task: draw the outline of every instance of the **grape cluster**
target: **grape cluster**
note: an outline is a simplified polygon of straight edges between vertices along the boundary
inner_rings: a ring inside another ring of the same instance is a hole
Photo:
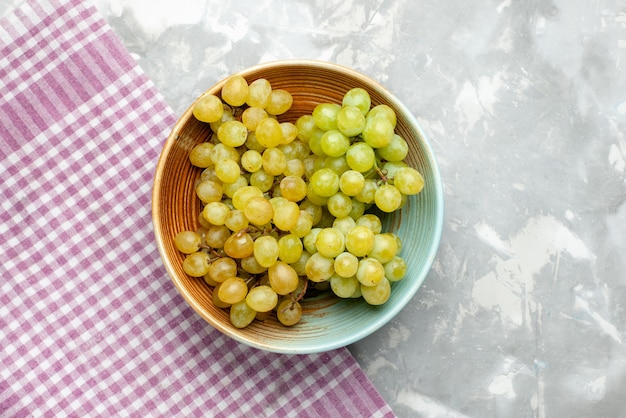
[[[261,78],[249,83],[242,77],[235,75],[226,80],[219,97],[212,94],[203,95],[194,105],[193,116],[200,121],[210,124],[212,136],[192,149],[189,155],[191,164],[203,170],[194,190],[202,205],[198,231],[181,231],[175,237],[175,247],[184,254],[183,269],[189,276],[201,278],[214,289],[212,299],[217,307],[229,309],[231,324],[241,328],[274,312],[281,323],[288,326],[296,324],[302,317],[301,301],[309,290],[330,290],[340,298],[363,298],[368,304],[381,305],[389,299],[393,282],[401,280],[406,272],[406,262],[400,255],[402,244],[397,234],[382,231],[381,219],[372,208],[387,213],[401,208],[409,195],[418,194],[425,184],[421,174],[403,162],[408,152],[407,142],[395,132],[396,115],[388,105],[373,105],[366,89],[354,88],[346,92],[341,103],[319,103],[310,114],[302,115],[294,122],[281,122],[279,117],[291,108],[294,99],[288,91],[272,88],[268,80]]]

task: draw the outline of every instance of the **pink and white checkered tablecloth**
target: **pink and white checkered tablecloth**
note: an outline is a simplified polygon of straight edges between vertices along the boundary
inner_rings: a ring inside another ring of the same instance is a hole
[[[239,344],[219,333],[193,312],[175,290],[160,261],[151,226],[150,202],[153,172],[162,145],[176,117],[94,7],[83,0],[27,1],[0,21],[0,345],[0,416],[345,416],[390,417],[393,413],[346,349],[313,355],[286,355],[262,352]]]

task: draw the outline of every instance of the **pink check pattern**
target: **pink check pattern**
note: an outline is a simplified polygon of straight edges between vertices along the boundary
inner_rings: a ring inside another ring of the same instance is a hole
[[[176,118],[95,8],[81,0],[27,1],[0,21],[0,269],[0,416],[249,416],[392,417],[393,413],[346,349],[313,355],[293,356],[262,352],[239,344],[217,332],[192,311],[176,291],[162,266],[153,238],[150,212],[151,180],[160,149]]]

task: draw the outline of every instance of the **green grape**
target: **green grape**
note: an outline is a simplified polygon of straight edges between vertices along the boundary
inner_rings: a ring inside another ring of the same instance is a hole
[[[211,151],[211,158],[214,164],[221,160],[226,159],[230,159],[236,162],[240,162],[240,156],[236,148],[222,143],[217,143]]]
[[[338,218],[347,217],[350,213],[352,209],[352,199],[348,196],[341,192],[337,192],[337,193],[329,198],[327,202],[327,207],[329,212],[334,216]]]
[[[386,263],[392,260],[397,253],[398,249],[397,241],[394,234],[390,233],[381,233],[374,236],[374,241],[373,246],[369,253],[368,252],[368,257],[376,259],[382,263]]]
[[[383,147],[377,149],[378,155],[383,159],[387,161],[395,161],[393,162],[403,161],[408,154],[409,149],[406,140],[399,135],[395,133],[393,137],[389,144]]]
[[[314,133],[309,140],[308,145],[311,152],[315,155],[321,157],[325,157],[326,155],[323,149],[321,144],[323,136],[326,131],[319,130]]]
[[[367,118],[362,134],[363,141],[373,148],[379,148],[384,147],[390,144],[394,135],[394,127],[388,119],[381,117],[376,117],[372,118]]]
[[[372,250],[374,245],[375,235],[373,231],[365,226],[358,225],[358,220],[356,220],[357,225],[350,230],[346,235],[346,240],[345,245],[347,250],[354,255],[358,257],[362,257],[367,255]]]
[[[227,79],[222,88],[221,95],[223,101],[234,107],[240,107],[247,102],[249,91],[249,87],[247,81],[242,76],[234,75]]]
[[[244,212],[249,221],[253,224],[258,226],[262,226],[270,222],[274,214],[272,207],[269,201],[262,197],[255,196],[248,199],[244,208]]]
[[[259,143],[257,139],[256,132],[249,132],[245,143],[244,144],[245,148],[249,150],[254,150],[260,153],[262,153],[265,149],[265,147]],[[258,130],[258,125],[257,128]]]
[[[247,107],[243,112],[241,116],[241,123],[246,127],[248,131],[255,131],[260,121],[268,117],[268,113],[264,109],[257,107]],[[246,134],[247,137],[247,131]]]
[[[349,231],[356,226],[355,220],[349,216],[342,217],[336,217],[332,224],[332,228],[336,229],[343,233],[345,237]]]
[[[256,260],[255,256],[250,256],[241,259],[240,264],[241,268],[246,272],[255,275],[263,273],[267,271],[267,268],[260,265]]]
[[[287,199],[293,202],[298,202],[302,200],[306,197],[307,193],[307,186],[305,181],[301,177],[291,176],[285,176],[280,182],[280,186],[281,195]]]
[[[207,203],[203,209],[202,213],[205,219],[213,225],[224,225],[227,217],[231,210],[227,205],[220,201],[221,202],[211,202]]]
[[[266,107],[267,112],[272,115],[280,115],[288,111],[291,107],[293,102],[293,98],[291,94],[287,91],[283,89],[273,89],[271,93],[269,102]]]
[[[325,155],[332,157],[337,157],[341,156],[345,154],[350,145],[350,141],[348,137],[338,130],[331,130],[325,132],[323,136],[320,139],[320,145],[321,149]]]
[[[270,286],[264,285],[260,285],[249,290],[245,300],[249,307],[250,307],[257,312],[267,312],[272,310],[278,304],[278,295]]]
[[[222,184],[222,189],[224,195],[231,199],[238,190],[249,185],[246,176],[240,175],[235,182],[231,183],[226,183]]]
[[[235,161],[227,158],[228,159],[223,159],[215,163],[215,172],[217,176],[222,182],[227,183],[234,183],[239,177],[241,172],[239,164]]]
[[[280,125],[282,132],[282,141],[279,147],[291,144],[291,143],[297,139],[297,129],[296,125],[290,122],[281,122]]]
[[[323,207],[327,204],[328,198],[329,197],[325,197],[321,196],[315,192],[311,183],[309,182],[307,186],[307,195],[306,200],[310,201],[313,204],[318,206]]]
[[[261,169],[251,174],[249,179],[250,185],[256,187],[263,192],[267,192],[273,188],[274,184],[275,177],[262,168]]]
[[[295,291],[299,283],[299,278],[297,273],[293,267],[282,261],[276,261],[268,270],[268,277],[271,288],[279,295],[285,295]]]
[[[346,160],[350,169],[363,173],[367,172],[373,168],[375,163],[375,153],[372,147],[366,143],[362,142],[356,142],[350,146],[346,152]]]
[[[317,195],[323,197],[329,197],[337,193],[339,189],[339,176],[332,170],[327,168],[323,168],[316,171],[309,180],[309,184],[313,192]]]
[[[384,264],[385,275],[389,281],[394,282],[402,280],[406,274],[407,267],[405,260],[401,257],[396,255],[388,262]]]
[[[219,249],[223,248],[225,243],[231,235],[232,233],[226,226],[222,225],[211,225],[207,230],[204,236],[204,240],[208,246],[215,249]],[[201,218],[204,218],[203,214]]]
[[[393,177],[394,184],[399,190],[402,194],[409,195],[413,195],[421,192],[424,186],[424,178],[418,171],[413,168],[409,167],[402,167],[397,170]]]
[[[256,80],[249,84],[249,94],[246,102],[249,106],[254,107],[258,107],[263,109],[267,107],[270,102],[271,92],[272,94],[272,88],[270,82],[263,78],[261,78]]]
[[[288,326],[292,326],[296,324],[301,320],[302,314],[302,308],[299,302],[296,302],[289,299],[285,299],[278,305],[277,312],[277,318],[283,325]]]
[[[300,159],[294,159],[296,158],[287,160],[286,166],[283,174],[286,176],[301,177],[305,176],[304,162]]]
[[[363,190],[353,197],[357,200],[367,204],[375,202],[375,193],[378,188],[377,181],[373,179],[364,179],[364,185]]]
[[[365,115],[370,111],[371,103],[371,99],[369,93],[365,89],[356,87],[351,89],[343,96],[342,101],[342,106],[352,106],[356,107]]]
[[[242,278],[238,277],[229,277],[223,281],[219,287],[218,294],[219,299],[225,303],[234,304],[244,300],[248,292],[248,288],[246,282]]]
[[[338,276],[346,278],[355,276],[358,269],[359,261],[357,257],[353,254],[349,252],[344,252],[337,256],[334,260],[334,271]],[[350,293],[351,295],[354,290]]]
[[[307,211],[300,208],[298,215],[298,219],[296,223],[288,232],[299,238],[302,238],[308,234],[311,230],[313,225],[313,218],[311,214]]]
[[[366,214],[356,220],[357,226],[364,226],[368,228],[375,234],[379,234],[382,230],[382,223],[379,217],[374,214]]]
[[[311,214],[312,219],[312,225],[316,225],[321,219],[323,211],[321,206],[317,205],[311,201],[306,199],[299,204],[301,211],[305,211]]]
[[[230,211],[227,215],[225,219],[224,225],[229,229],[234,232],[247,228],[249,224],[249,222],[245,214],[242,210],[235,209]]]
[[[359,282],[354,275],[347,277],[343,277],[335,273],[329,280],[331,289],[336,296],[343,298],[350,298],[360,286]]]
[[[236,209],[244,210],[245,207],[249,199],[253,197],[263,197],[263,192],[259,188],[252,186],[244,186],[235,192],[232,197],[232,203]]]
[[[385,303],[390,298],[391,292],[391,286],[389,280],[383,277],[383,279],[379,282],[373,286],[361,285],[361,295],[366,302],[371,305],[381,305]]]
[[[247,138],[248,133],[248,129],[246,125],[239,121],[235,120],[231,120],[224,123],[220,126],[217,132],[218,139],[224,144],[232,147],[236,147],[240,146],[244,144]]]
[[[313,282],[322,282],[328,280],[334,273],[334,259],[326,257],[317,252],[310,256],[306,262],[305,267],[306,276]]]
[[[232,109],[227,105],[223,105],[223,112],[222,117],[218,121],[210,123],[210,127],[212,131],[213,132],[217,132],[220,126],[227,121],[234,120],[235,120],[235,118]]]
[[[298,130],[298,138],[307,143],[308,143],[310,139],[313,135],[315,131],[320,129],[316,126],[312,115],[301,115],[296,121],[296,126]]]
[[[204,252],[199,251],[189,254],[184,258],[182,266],[185,273],[190,276],[195,277],[201,277],[205,275],[208,271],[209,265],[209,258],[208,254]]]
[[[275,147],[281,144],[283,140],[282,128],[277,120],[271,118],[267,118],[260,121],[257,126],[255,133],[255,136],[257,143],[266,148],[270,148]]]
[[[358,171],[354,170],[349,170],[341,174],[340,178],[339,185],[341,192],[348,196],[355,196],[361,192],[364,187],[365,179],[362,173]]]
[[[243,168],[247,171],[251,173],[258,171],[262,166],[262,158],[261,153],[255,150],[247,150],[242,154],[240,162]]]
[[[301,239],[297,236],[293,234],[288,234],[283,236],[278,239],[278,256],[279,260],[289,264],[297,262],[300,258],[302,254],[303,250],[303,245]]]
[[[374,201],[377,207],[384,212],[388,213],[397,210],[400,206],[402,200],[400,192],[396,186],[389,184],[383,184],[377,188],[375,192]]]
[[[299,218],[300,209],[297,203],[287,200],[281,204],[279,210],[275,210],[272,220],[275,226],[282,231],[288,231],[296,226]]]
[[[280,149],[276,148],[267,148],[262,154],[262,164],[263,168],[267,173],[271,175],[276,176],[283,174],[287,164],[287,160],[284,154]]]
[[[231,324],[237,328],[244,328],[251,324],[255,318],[258,313],[247,304],[246,300],[243,300],[230,306],[229,315],[230,320]]]
[[[213,305],[218,308],[223,308],[221,309],[229,308],[231,305],[220,300],[218,294],[221,283],[217,283],[217,284],[213,290],[211,297]]]
[[[322,207],[322,215],[320,221],[314,226],[324,228],[328,227],[332,227],[332,225],[334,222],[336,218],[328,211],[326,207]]]
[[[202,238],[197,232],[191,231],[181,231],[175,236],[174,243],[176,248],[181,252],[185,254],[189,254],[197,252],[200,248],[202,242]]]
[[[224,109],[222,101],[219,98],[212,94],[206,94],[201,97],[198,100],[194,105],[192,112],[195,118],[203,122],[212,123],[220,120],[223,114]]]
[[[320,254],[328,258],[334,258],[345,250],[345,238],[342,232],[331,227],[329,228],[323,228],[317,235],[315,242],[315,247]]]
[[[371,119],[375,118],[380,117],[387,119],[392,125],[395,130],[397,122],[395,111],[389,106],[384,104],[380,104],[373,107],[368,113],[365,119]]]
[[[312,113],[313,118],[316,126],[324,131],[335,130],[337,129],[337,115],[342,107],[333,103],[322,103],[317,105],[314,109]]]
[[[357,270],[356,277],[360,283],[366,286],[374,286],[380,282],[384,279],[384,268],[381,262],[376,259],[367,257],[369,258],[364,258],[359,261],[359,265]]]
[[[404,167],[408,167],[407,163],[403,161],[388,161],[383,164],[382,169],[383,173],[385,173],[386,177],[389,178],[393,179],[399,169]]]
[[[317,251],[315,244],[317,237],[317,236],[322,229],[323,228],[314,227],[316,228],[312,228],[308,234],[302,238],[303,245],[306,251],[307,251],[311,254],[316,253]]]
[[[324,158],[318,156],[313,154],[311,154],[303,159],[303,163],[305,172],[305,176],[308,180],[318,169],[323,168]]]
[[[354,198],[352,198],[352,209],[349,215],[352,219],[356,220],[363,216],[365,211],[366,207],[365,203],[359,201]]]
[[[215,181],[209,180],[205,180],[197,184],[195,189],[197,197],[204,203],[214,202],[218,202],[222,199],[223,191],[222,184]]]
[[[290,264],[294,269],[298,275],[302,277],[306,276],[306,272],[305,268],[307,260],[310,258],[310,254],[306,251],[303,251],[298,261],[295,262]],[[303,280],[300,281],[303,282]]]
[[[221,182],[215,173],[215,168],[212,162],[211,161],[211,165],[203,170],[200,177],[199,181],[200,181],[210,180],[218,183],[222,183]]]
[[[356,106],[347,105],[342,107],[342,108],[337,115],[337,126],[339,131],[348,137],[354,137],[362,133],[365,126],[365,121],[366,121],[364,113]]]
[[[223,247],[225,254],[233,258],[241,259],[253,255],[254,247],[254,242],[249,234],[244,229],[229,236],[224,242]]]
[[[208,142],[204,142],[194,146],[190,152],[189,157],[191,164],[197,167],[202,168],[206,168],[212,165],[213,163],[211,159],[211,151],[215,144]]]
[[[347,171],[351,170],[344,155],[337,157],[324,157],[322,167],[324,168],[328,168],[336,172],[340,176]]]
[[[215,282],[220,283],[224,282],[228,278],[237,276],[237,263],[232,258],[228,257],[222,257],[213,261],[210,265],[208,269],[207,276]]]

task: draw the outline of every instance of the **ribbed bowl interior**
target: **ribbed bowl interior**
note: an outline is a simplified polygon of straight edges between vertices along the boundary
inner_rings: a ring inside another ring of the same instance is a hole
[[[243,343],[264,350],[283,353],[310,353],[326,351],[351,344],[376,331],[397,314],[412,298],[421,285],[432,265],[440,241],[443,213],[443,195],[441,178],[431,147],[417,122],[405,106],[381,85],[365,76],[345,67],[319,61],[288,60],[259,65],[238,73],[251,82],[261,77],[269,80],[273,88],[287,89],[294,97],[294,106],[279,120],[294,122],[301,115],[311,113],[317,104],[325,102],[341,103],[342,96],[352,87],[362,87],[370,93],[373,105],[386,104],[393,108],[397,115],[396,132],[407,140],[410,150],[406,161],[421,172],[425,180],[425,187],[421,193],[411,197],[402,210],[382,218],[386,229],[399,235],[403,242],[402,255],[406,259],[408,271],[404,280],[394,283],[390,300],[382,306],[370,306],[363,300],[343,300],[328,294],[305,300],[303,318],[299,324],[289,328],[280,324],[273,315],[263,322],[255,321],[245,329],[238,329],[229,324],[228,311],[214,307],[211,301],[212,288],[199,279],[187,276],[182,269],[183,256],[174,247],[174,236],[181,230],[196,229],[200,206],[194,191],[194,184],[202,172],[188,162],[188,152],[197,144],[206,140],[211,134],[209,126],[196,120],[191,113],[192,104],[175,125],[165,144],[156,169],[153,190],[152,216],[157,244],[165,267],[178,291],[195,311],[218,330]],[[223,81],[207,90],[219,96]]]

